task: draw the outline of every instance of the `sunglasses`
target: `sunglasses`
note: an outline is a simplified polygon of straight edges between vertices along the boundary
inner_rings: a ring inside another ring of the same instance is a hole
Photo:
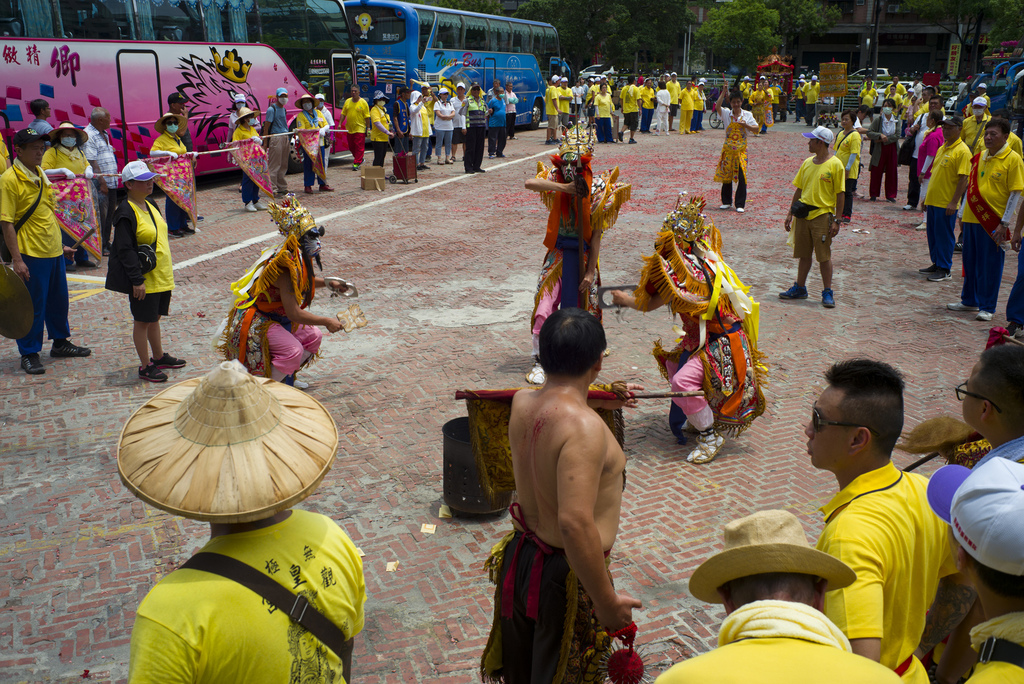
[[[998,413],[1001,413],[1001,409],[990,399],[979,394],[967,390],[966,387],[967,383],[963,382],[955,388],[955,393],[958,400],[962,402],[967,395],[976,399],[989,402]]]
[[[825,426],[833,426],[863,428],[867,429],[873,434],[877,436],[878,432],[869,426],[853,423],[827,420],[822,417],[818,409],[815,406],[812,410],[812,429],[815,433],[819,433]]]

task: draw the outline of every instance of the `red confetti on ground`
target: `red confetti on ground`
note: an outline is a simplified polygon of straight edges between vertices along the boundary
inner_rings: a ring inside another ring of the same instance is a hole
[[[200,318],[205,318],[205,312],[203,311],[198,311],[197,313],[196,311],[196,316]]]
[[[81,678],[86,679],[90,678],[90,671],[87,669],[82,673]]]

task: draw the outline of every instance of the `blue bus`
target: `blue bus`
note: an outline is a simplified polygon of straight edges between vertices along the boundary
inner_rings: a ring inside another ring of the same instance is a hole
[[[344,4],[357,50],[356,80],[364,97],[371,99],[374,91],[379,89],[393,99],[399,87],[426,83],[446,86],[454,95],[456,82],[479,83],[487,91],[496,77],[503,84],[510,81],[518,98],[516,124],[538,127],[544,117],[544,93],[551,76],[570,74],[560,55],[557,30],[549,24],[389,0],[350,0]]]

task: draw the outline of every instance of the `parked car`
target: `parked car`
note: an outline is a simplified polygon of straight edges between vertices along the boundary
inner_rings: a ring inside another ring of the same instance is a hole
[[[874,81],[877,83],[881,81],[891,81],[891,76],[887,68],[880,67],[875,69]],[[870,69],[861,69],[848,75],[848,79],[852,80],[857,79],[864,80],[868,78],[870,74]]]
[[[619,72],[612,65],[597,64],[586,67],[579,74],[580,77],[585,78],[604,75],[610,77],[615,75]]]

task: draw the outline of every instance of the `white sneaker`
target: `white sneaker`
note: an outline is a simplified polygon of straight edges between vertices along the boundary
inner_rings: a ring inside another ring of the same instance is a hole
[[[263,201],[257,201],[254,205],[257,210],[267,210],[268,206],[263,203],[261,202]]]
[[[718,208],[721,210],[726,210],[731,208],[733,206],[730,204],[723,204]]]
[[[926,221],[922,221],[916,228],[917,231],[923,231],[927,229],[927,223]]]
[[[966,312],[975,312],[979,311],[979,307],[974,307],[965,305],[961,302],[948,303],[946,309],[953,311]]]
[[[914,205],[908,204],[906,204],[903,208],[904,211],[909,211],[913,209],[914,209]]]
[[[304,390],[309,388],[309,384],[300,380],[296,378],[293,378],[292,386],[297,389]]]
[[[247,203],[245,206],[245,210],[249,212],[254,212],[259,211],[253,203]]]
[[[702,464],[709,463],[715,459],[724,444],[724,437],[716,433],[712,428],[704,432],[700,433],[697,438],[696,445],[692,452],[688,456],[686,460],[691,463]]]
[[[546,379],[546,375],[538,360],[535,359],[535,364],[526,376],[527,382],[534,385],[543,385]]]
[[[990,312],[983,311],[979,311],[976,316],[976,320],[981,321],[991,321],[994,315]]]
[[[738,213],[744,213],[745,211],[745,209],[741,207],[737,207],[735,211]]]

